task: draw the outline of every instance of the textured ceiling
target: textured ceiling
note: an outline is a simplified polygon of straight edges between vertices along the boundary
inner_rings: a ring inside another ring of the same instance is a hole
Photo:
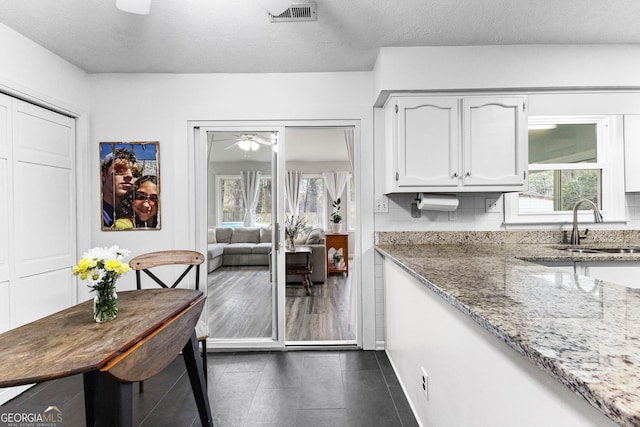
[[[0,21],[22,34],[90,73],[107,72],[231,73],[278,72],[365,71],[372,70],[380,46],[444,46],[467,45],[640,43],[640,1],[634,0],[317,0],[317,22],[271,23],[259,0],[153,0],[150,14],[145,16],[124,13],[115,8],[115,0],[1,0],[0,5]]]

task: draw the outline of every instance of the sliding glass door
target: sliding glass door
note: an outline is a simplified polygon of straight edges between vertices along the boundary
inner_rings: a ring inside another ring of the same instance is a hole
[[[278,242],[279,238],[278,203],[278,151],[283,141],[282,128],[246,126],[237,127],[215,126],[200,129],[201,139],[206,140],[207,152],[207,294],[208,298],[207,321],[210,331],[209,339],[213,346],[228,347],[271,347],[284,345],[278,329]]]

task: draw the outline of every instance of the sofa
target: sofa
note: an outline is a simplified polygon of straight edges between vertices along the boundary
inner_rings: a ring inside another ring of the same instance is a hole
[[[270,266],[270,253],[272,246],[272,228],[246,227],[231,228],[227,227],[214,227],[208,229],[207,270],[210,273],[222,266]],[[324,232],[320,229],[305,230],[296,240],[296,244],[310,247],[312,251],[310,259],[313,270],[310,281],[321,283],[325,281],[327,269],[326,262],[326,253]],[[298,276],[287,276],[287,282],[301,282],[302,278]]]

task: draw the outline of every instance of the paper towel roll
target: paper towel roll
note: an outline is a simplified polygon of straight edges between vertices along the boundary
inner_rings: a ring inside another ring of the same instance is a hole
[[[459,199],[454,195],[444,195],[446,194],[438,195],[431,195],[419,194],[417,199],[418,201],[417,205],[418,209],[422,210],[443,211],[455,211],[459,204]]]

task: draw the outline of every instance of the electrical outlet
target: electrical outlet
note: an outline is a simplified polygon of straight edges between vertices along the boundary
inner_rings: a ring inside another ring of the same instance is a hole
[[[429,400],[429,380],[428,375],[424,367],[421,367],[421,387],[424,393],[427,400]]]
[[[377,195],[375,199],[375,207],[374,212],[377,213],[388,213],[388,197],[384,195]]]
[[[486,198],[485,201],[485,212],[488,213],[500,213],[501,211],[499,203],[498,203],[500,199],[498,198]]]

